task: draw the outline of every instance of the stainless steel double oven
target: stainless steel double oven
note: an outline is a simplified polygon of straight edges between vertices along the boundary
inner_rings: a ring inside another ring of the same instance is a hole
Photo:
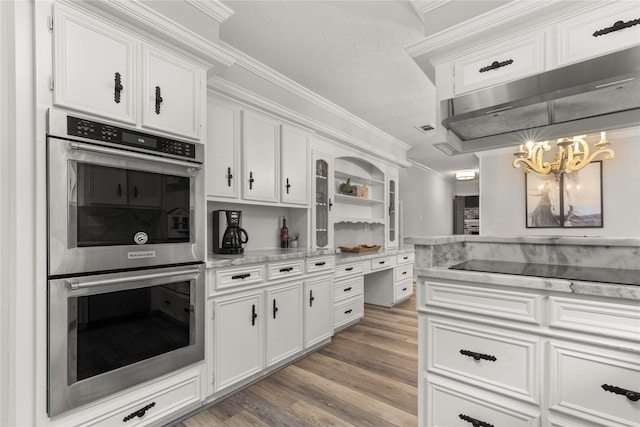
[[[203,163],[204,151],[202,144],[171,139],[113,125],[79,114],[52,109],[49,113],[47,145],[48,207],[48,413],[53,416],[187,366],[204,358],[204,306],[205,208]]]

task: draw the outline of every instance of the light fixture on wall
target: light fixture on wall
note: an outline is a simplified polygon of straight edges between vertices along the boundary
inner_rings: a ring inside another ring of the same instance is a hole
[[[558,176],[564,173],[569,173],[583,168],[601,154],[605,155],[604,159],[612,159],[616,153],[608,147],[612,143],[606,139],[606,132],[600,132],[600,142],[595,144],[596,150],[591,155],[589,145],[585,140],[586,135],[563,138],[558,139],[557,144],[557,150],[554,162],[543,162],[543,154],[551,149],[549,141],[537,142],[530,141],[525,144],[520,146],[519,150],[513,154],[518,158],[513,161],[513,168],[519,168],[521,163],[525,164],[524,171],[526,173],[532,171],[545,175],[552,173]]]
[[[456,180],[461,180],[461,181],[474,179],[475,177],[476,172],[473,170],[458,170],[460,171],[456,171]]]

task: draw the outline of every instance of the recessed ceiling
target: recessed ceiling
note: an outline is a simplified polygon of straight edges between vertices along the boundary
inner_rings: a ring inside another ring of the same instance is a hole
[[[477,168],[477,158],[472,154],[448,156],[431,145],[443,140],[438,132],[422,132],[416,128],[426,124],[436,124],[436,96],[434,86],[405,50],[406,46],[425,38],[425,24],[409,1],[227,1],[223,2],[234,11],[233,15],[221,25],[220,37],[223,41],[413,147],[408,153],[408,158],[437,171],[450,174],[453,170]],[[447,17],[447,25],[452,25],[467,15],[455,12],[469,8],[465,1],[435,1],[431,13]],[[470,2],[484,5],[485,10],[498,6],[501,2]]]

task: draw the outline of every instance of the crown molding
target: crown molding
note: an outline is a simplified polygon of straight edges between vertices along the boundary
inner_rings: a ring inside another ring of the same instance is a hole
[[[279,87],[311,103],[336,116],[348,121],[359,128],[373,135],[394,147],[407,151],[412,148],[410,145],[392,136],[369,123],[343,108],[292,80],[276,71],[239,50],[221,41],[222,46],[235,57],[236,62],[235,64]]]
[[[412,164],[405,158],[392,155],[386,151],[372,146],[367,143],[344,132],[335,129],[319,121],[276,103],[266,98],[218,76],[216,76],[208,80],[209,91],[215,94],[221,95],[234,101],[276,116],[284,120],[311,130],[317,134],[331,139],[371,157],[379,159],[400,167],[408,167]]]
[[[203,13],[217,21],[220,24],[227,20],[234,12],[233,10],[217,0],[184,0]]]
[[[425,22],[424,15],[431,11],[439,8],[454,0],[434,0],[430,1],[418,0],[410,0],[410,4],[416,12],[418,16],[424,24]]]
[[[423,164],[411,159],[407,159],[411,166],[421,170],[438,176],[446,178],[446,174],[436,171]]]

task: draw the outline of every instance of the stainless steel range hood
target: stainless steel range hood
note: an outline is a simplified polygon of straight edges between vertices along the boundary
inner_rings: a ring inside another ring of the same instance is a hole
[[[467,153],[520,144],[530,139],[539,141],[575,135],[629,127],[640,124],[640,45],[582,62],[442,101],[443,126],[447,129],[447,143],[434,144],[448,154]]]

